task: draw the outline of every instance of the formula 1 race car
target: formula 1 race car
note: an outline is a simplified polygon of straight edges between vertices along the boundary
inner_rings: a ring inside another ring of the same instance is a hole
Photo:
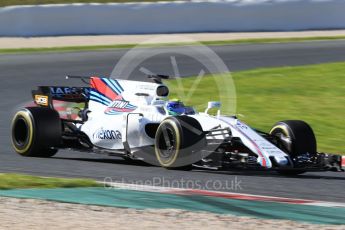
[[[316,138],[311,128],[307,123],[297,120],[289,120],[276,123],[268,133],[253,129],[241,121],[235,116],[225,116],[220,114],[221,103],[217,102],[209,102],[206,111],[198,113],[193,107],[185,106],[181,100],[168,100],[169,89],[161,80],[169,77],[161,75],[148,76],[153,82],[144,82],[106,78],[69,76],[69,78],[78,78],[90,85],[83,87],[40,86],[37,90],[32,91],[34,104],[18,111],[13,118],[12,127],[12,141],[15,151],[23,156],[40,157],[51,157],[60,149],[67,149],[120,156],[127,159],[137,159],[167,168],[180,169],[195,167],[211,169],[248,168],[255,168],[272,169],[284,174],[294,175],[309,171],[343,171],[345,163],[345,158],[339,155],[326,154],[317,152]],[[217,110],[217,114],[211,116],[210,109]]]

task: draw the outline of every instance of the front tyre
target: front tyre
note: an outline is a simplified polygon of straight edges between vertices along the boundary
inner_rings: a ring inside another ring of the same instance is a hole
[[[199,122],[193,118],[186,116],[178,116],[174,117],[170,117],[162,121],[157,130],[155,137],[155,151],[156,157],[158,161],[161,166],[166,168],[181,169],[185,170],[187,169],[191,169],[191,165],[201,159],[199,152],[205,145],[205,135]]]
[[[306,122],[298,120],[286,120],[288,121],[283,121],[276,123],[273,127],[270,132],[271,135],[278,137],[279,141],[279,147],[288,154],[292,158],[293,158],[299,155],[308,153],[310,154],[314,154],[317,152],[317,148],[316,139],[314,133],[312,129]],[[302,170],[278,170],[278,172],[284,175],[297,175],[306,172]]]
[[[57,153],[57,149],[53,148],[60,145],[62,132],[61,123],[58,113],[54,110],[48,108],[36,107],[30,107],[21,110],[16,113],[13,119],[11,127],[12,131],[12,145],[15,151],[19,154],[23,156],[36,157],[51,157]]]

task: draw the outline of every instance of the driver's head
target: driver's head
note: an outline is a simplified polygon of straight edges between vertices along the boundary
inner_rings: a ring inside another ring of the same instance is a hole
[[[167,109],[169,113],[169,115],[180,115],[184,113],[185,112],[185,108],[184,103],[177,99],[173,99],[169,101],[168,101],[167,105]]]

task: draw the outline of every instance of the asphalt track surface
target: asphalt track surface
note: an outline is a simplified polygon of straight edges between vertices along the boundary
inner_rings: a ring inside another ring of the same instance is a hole
[[[223,172],[195,170],[189,172],[170,170],[146,165],[142,163],[130,163],[118,158],[93,154],[65,151],[61,151],[54,157],[49,159],[21,157],[15,154],[11,147],[10,140],[10,123],[13,113],[22,105],[31,100],[30,90],[39,85],[78,85],[77,81],[66,82],[63,76],[67,74],[82,75],[91,75],[95,74],[108,76],[115,64],[127,50],[62,53],[0,55],[0,163],[0,172],[17,172],[48,176],[77,177],[87,177],[102,180],[107,177],[115,181],[179,187],[188,187],[275,196],[345,202],[345,173],[325,172],[319,172],[307,173],[301,176],[288,178],[281,176],[274,172],[246,171],[233,171]],[[326,42],[244,45],[218,46],[211,47],[226,64],[231,71],[243,70],[261,67],[284,66],[322,63],[327,62],[345,61],[345,41],[331,41]],[[165,48],[166,53],[145,61],[141,66],[157,73],[173,74],[170,59],[171,54],[175,56],[182,76],[197,75],[200,70],[200,64],[188,57],[176,54],[177,48]],[[134,71],[130,79],[146,79],[138,71]]]

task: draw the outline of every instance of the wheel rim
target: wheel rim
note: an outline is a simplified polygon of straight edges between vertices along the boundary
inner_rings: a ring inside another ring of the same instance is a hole
[[[281,142],[281,146],[280,147],[284,149],[289,153],[293,152],[292,151],[292,141],[291,137],[287,134],[286,134],[284,130],[277,128],[279,129],[275,129],[271,134],[277,137],[278,137]]]
[[[174,130],[170,127],[166,125],[165,124],[162,128],[162,130],[159,137],[159,142],[158,147],[160,151],[159,152],[160,156],[165,160],[163,161],[167,161],[173,157],[176,152],[176,136]]]
[[[14,136],[13,134],[15,144],[19,147],[23,147],[28,143],[29,135],[29,128],[27,123],[25,119],[21,117],[19,117],[15,123],[14,128]]]

